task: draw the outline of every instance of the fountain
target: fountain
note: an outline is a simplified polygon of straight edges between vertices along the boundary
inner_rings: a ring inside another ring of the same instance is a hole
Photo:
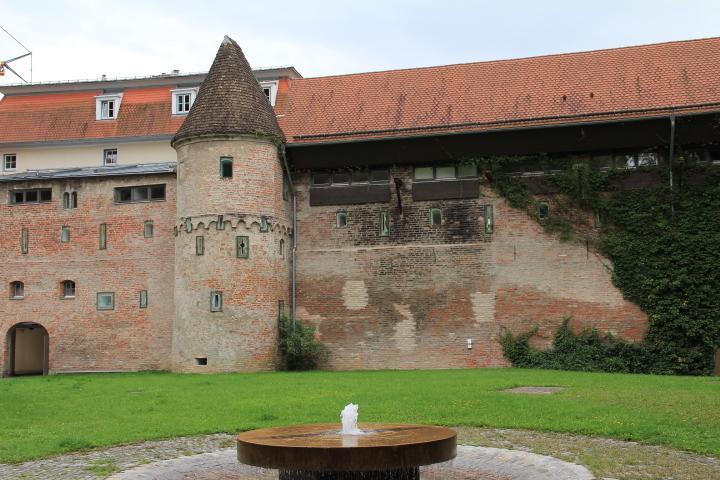
[[[448,428],[421,425],[373,423],[357,423],[359,405],[349,404],[341,411],[342,429],[336,424],[317,424],[270,428],[251,431],[240,434],[237,439],[237,454],[239,462],[248,465],[279,470],[279,480],[419,480],[419,467],[451,460],[456,456],[456,432]]]

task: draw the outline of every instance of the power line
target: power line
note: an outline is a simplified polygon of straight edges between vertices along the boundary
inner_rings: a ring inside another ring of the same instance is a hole
[[[15,37],[7,30],[1,25],[0,24],[0,28],[17,43],[22,47],[28,52],[32,52],[30,50]]]

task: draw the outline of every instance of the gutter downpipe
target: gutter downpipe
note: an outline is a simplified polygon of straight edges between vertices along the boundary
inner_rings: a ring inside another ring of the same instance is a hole
[[[297,229],[297,200],[292,177],[287,160],[287,158],[284,143],[279,148],[287,176],[289,184],[292,201],[292,226],[293,232],[291,254],[291,309],[290,313],[293,329],[295,329],[296,315],[296,272],[297,250],[297,238],[298,234]]]
[[[670,115],[670,147],[668,159],[669,163],[669,183],[671,199],[671,214],[674,218],[674,210],[673,187],[673,166],[675,143],[675,135],[676,119],[675,115]]]

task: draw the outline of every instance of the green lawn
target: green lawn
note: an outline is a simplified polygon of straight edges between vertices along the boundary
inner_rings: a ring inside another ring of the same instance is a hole
[[[675,377],[506,369],[475,370],[272,373],[212,375],[184,375],[156,373],[75,375],[0,380],[0,462],[15,462],[75,450],[144,440],[216,432],[233,432],[267,426],[338,421],[341,407],[350,402],[360,403],[360,421],[406,422],[427,423],[454,426],[490,426],[580,433],[660,444],[720,456],[720,379],[708,377]],[[546,396],[508,394],[498,390],[525,385],[567,386],[564,392]]]

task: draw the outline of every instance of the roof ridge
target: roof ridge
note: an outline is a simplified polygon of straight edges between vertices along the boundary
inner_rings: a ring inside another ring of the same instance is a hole
[[[320,76],[292,79],[292,82],[307,80],[367,75],[396,72],[439,69],[459,66],[513,62],[527,60],[554,57],[567,57],[601,52],[637,49],[667,45],[700,42],[711,40],[716,40],[720,41],[720,36],[712,36],[693,39],[675,40],[645,44],[620,46],[570,52],[552,53],[539,55],[500,59],[462,62],[438,65],[377,70]]]

